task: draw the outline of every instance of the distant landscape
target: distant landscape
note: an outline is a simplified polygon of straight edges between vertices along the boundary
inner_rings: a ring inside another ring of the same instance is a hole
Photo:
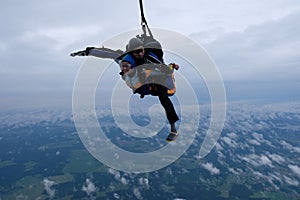
[[[255,104],[243,102],[228,103],[226,123],[221,136],[212,152],[203,159],[198,159],[198,153],[209,122],[209,105],[201,105],[202,110],[198,133],[193,143],[184,155],[171,165],[155,172],[135,174],[122,172],[105,166],[90,155],[83,145],[77,134],[70,109],[26,109],[22,111],[6,110],[0,115],[0,199],[145,199],[260,199],[281,200],[288,199],[293,200],[300,199],[300,144],[300,103],[295,102],[272,104]],[[164,139],[168,129],[164,128],[154,138],[140,139],[126,136],[122,131],[115,126],[108,110],[101,109],[98,118],[112,142],[131,151],[147,151],[159,148],[167,144]],[[147,124],[148,116],[141,113],[132,117],[138,124]]]

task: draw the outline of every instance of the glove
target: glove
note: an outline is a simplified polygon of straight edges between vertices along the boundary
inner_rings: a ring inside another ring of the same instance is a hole
[[[76,56],[88,56],[89,55],[91,50],[95,48],[96,47],[88,47],[84,50],[73,53],[72,53],[69,55],[73,57]]]
[[[175,63],[170,63],[169,66],[172,70],[173,69],[178,70],[179,69],[179,65]]]
[[[95,48],[96,47],[86,47],[85,53],[86,55],[84,56],[88,56],[89,55],[91,50]]]

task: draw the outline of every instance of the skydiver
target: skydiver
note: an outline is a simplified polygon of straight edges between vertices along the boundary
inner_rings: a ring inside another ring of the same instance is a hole
[[[150,84],[143,84],[141,80],[141,72],[139,72],[138,67],[139,66],[153,63],[166,65],[164,64],[162,56],[157,55],[147,48],[145,50],[143,41],[138,38],[132,38],[126,47],[127,53],[122,59],[120,64],[121,72],[122,77],[129,87],[133,89],[134,93],[139,93],[142,99],[146,95],[150,94],[154,96],[158,96],[159,100],[165,111],[168,120],[170,125],[171,130],[166,140],[171,141],[175,140],[178,134],[175,124],[179,119],[177,115],[172,102],[169,98],[169,96],[173,95],[175,91],[173,91],[166,87],[165,84],[159,84],[155,82]],[[178,70],[179,66],[173,63],[171,67]],[[167,77],[172,79],[172,76]]]

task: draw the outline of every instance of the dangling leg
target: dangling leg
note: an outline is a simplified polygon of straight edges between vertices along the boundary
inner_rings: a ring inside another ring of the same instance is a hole
[[[166,113],[166,115],[171,127],[171,132],[167,139],[167,141],[171,141],[175,140],[178,135],[175,124],[175,122],[179,120],[172,102],[169,98],[167,94],[167,88],[163,86],[157,85],[157,93],[161,104],[164,108]]]
[[[157,92],[158,90],[158,95],[161,105],[164,107],[166,114],[168,120],[171,125],[175,123],[175,122],[179,120],[172,102],[169,98],[167,94],[167,88],[163,87],[164,86],[159,86]],[[175,128],[175,126],[172,127]]]

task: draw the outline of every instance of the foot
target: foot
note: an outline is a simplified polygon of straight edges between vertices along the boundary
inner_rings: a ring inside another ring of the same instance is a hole
[[[175,141],[179,134],[176,132],[171,132],[166,139],[166,141],[170,142]]]

